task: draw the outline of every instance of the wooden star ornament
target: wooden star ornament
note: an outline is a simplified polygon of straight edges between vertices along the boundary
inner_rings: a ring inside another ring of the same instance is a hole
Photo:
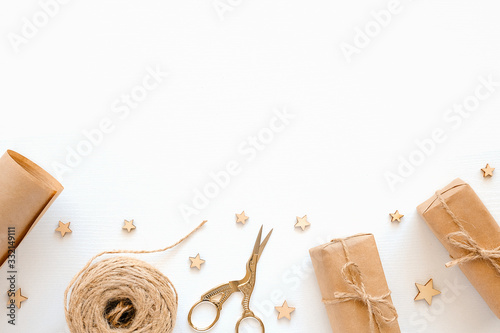
[[[15,292],[15,294],[7,294],[11,296],[10,297],[8,303],[8,305],[14,303],[20,310],[21,306],[21,303],[27,300],[28,300],[28,298],[22,295],[21,292],[21,288],[20,288]]]
[[[481,169],[483,172],[483,177],[492,177],[493,175],[493,171],[494,173],[495,168],[491,167],[488,163],[485,168]]]
[[[419,291],[414,300],[416,301],[419,300],[425,299],[428,304],[431,305],[432,303],[432,297],[437,295],[441,293],[441,292],[433,288],[433,279],[431,279],[424,285],[423,285],[416,283],[415,284]]]
[[[275,308],[278,312],[278,320],[282,318],[286,318],[289,320],[291,320],[291,313],[295,311],[295,308],[293,307],[289,307],[286,300],[285,300],[282,306],[280,307],[276,306]]]
[[[205,263],[205,260],[204,260],[200,258],[200,254],[198,253],[196,257],[192,257],[188,258],[191,260],[191,266],[189,267],[194,268],[195,266],[199,270],[201,269],[201,265]]]
[[[244,211],[243,210],[241,214],[236,214],[236,223],[240,223],[245,224],[246,222],[249,218],[250,217],[246,216]]]
[[[401,214],[400,214],[398,210],[396,210],[395,213],[391,213],[389,214],[391,217],[391,222],[392,222],[396,221],[401,222],[401,218],[405,216]]]
[[[132,223],[134,223],[134,219],[133,219],[129,221],[128,220],[124,220],[124,227],[123,225],[122,229],[126,229],[130,234],[131,230],[136,229],[136,226]]]
[[[66,233],[72,233],[72,231],[70,228],[70,223],[72,222],[64,223],[60,221],[59,220],[59,225],[55,230],[56,232],[60,232],[62,237],[64,237]]]
[[[296,219],[297,221],[295,225],[295,228],[299,228],[299,227],[304,231],[307,227],[311,225],[311,223],[307,221],[307,215],[305,215],[301,218],[297,216]]]

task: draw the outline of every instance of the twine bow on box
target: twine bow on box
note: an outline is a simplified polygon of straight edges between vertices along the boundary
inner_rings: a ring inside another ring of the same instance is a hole
[[[464,250],[467,254],[461,257],[446,263],[446,267],[451,267],[460,264],[476,260],[484,260],[490,263],[499,275],[500,273],[500,246],[493,249],[486,249],[480,246],[470,235],[465,229],[462,223],[464,221],[460,219],[455,215],[439,192],[435,193],[442,206],[460,230],[461,231],[454,232],[447,235],[447,240],[453,245]]]
[[[336,304],[351,301],[357,301],[363,303],[367,308],[370,320],[370,332],[381,332],[381,326],[390,324],[398,318],[397,312],[393,304],[387,299],[391,293],[390,291],[380,296],[373,296],[368,293],[365,286],[361,272],[357,264],[351,261],[348,249],[344,239],[339,239],[343,247],[347,262],[343,267],[341,271],[342,277],[347,284],[353,289],[353,292],[335,292],[333,299],[323,299],[324,304]],[[383,314],[389,312],[389,316]]]

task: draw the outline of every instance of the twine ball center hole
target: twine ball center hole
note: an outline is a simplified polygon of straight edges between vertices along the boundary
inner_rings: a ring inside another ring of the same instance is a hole
[[[132,302],[129,298],[122,298],[118,299],[113,299],[109,300],[104,310],[104,317],[107,321],[111,329],[112,328],[126,328],[131,325],[136,314],[136,310]]]

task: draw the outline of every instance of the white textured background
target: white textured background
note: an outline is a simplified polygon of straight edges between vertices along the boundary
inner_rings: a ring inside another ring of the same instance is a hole
[[[30,299],[23,303],[15,328],[7,324],[6,309],[0,311],[0,332],[68,333],[63,312],[63,292],[70,279],[94,253],[109,249],[155,249],[174,242],[204,219],[210,222],[202,231],[170,253],[141,256],[171,278],[180,294],[176,332],[191,332],[186,319],[189,308],[201,294],[217,284],[241,278],[259,226],[275,230],[260,262],[252,306],[265,322],[268,332],[330,332],[330,327],[310,264],[308,249],[334,238],[367,231],[375,234],[403,332],[499,332],[500,323],[457,268],[444,269],[448,255],[416,213],[415,207],[457,176],[469,181],[495,217],[500,219],[500,174],[484,181],[479,170],[488,162],[499,168],[500,86],[465,118],[446,113],[448,109],[474,95],[480,76],[500,81],[499,1],[401,1],[399,13],[348,62],[340,49],[341,43],[352,43],[357,30],[371,25],[371,11],[387,8],[389,1],[266,1],[262,0],[112,1],[69,1],[15,51],[9,39],[42,10],[38,1],[3,1],[0,5],[0,151],[17,150],[56,175],[55,164],[65,164],[68,150],[75,149],[86,139],[82,131],[94,130],[105,117],[115,126],[92,151],[61,176],[65,191],[18,249],[18,285]],[[240,173],[231,177],[230,183],[186,222],[179,210],[182,205],[193,205],[194,193],[211,181],[209,173],[222,171],[230,160],[238,160]],[[392,191],[384,177],[418,149],[415,140],[428,139],[436,128],[442,128],[447,140],[440,143]],[[140,84],[148,69],[158,66],[170,75],[124,118],[113,111],[116,101]],[[274,109],[285,107],[296,117],[254,155],[239,152],[238,147],[270,125]],[[240,313],[240,298],[236,296],[227,302],[215,332],[231,332]],[[433,306],[412,301],[416,294],[415,282],[423,283],[432,277],[443,294],[435,298]],[[297,309],[290,322],[276,319],[275,307],[285,299]],[[303,233],[293,228],[295,216],[307,214],[312,227]],[[62,239],[54,230],[59,220],[70,221],[73,233]],[[190,269],[188,257],[199,253],[207,261],[200,272]],[[234,214],[244,209],[251,218],[245,227],[235,224]],[[405,214],[402,224],[390,224],[388,213],[398,209]],[[120,229],[124,218],[136,220],[137,229],[129,234]],[[7,290],[6,268],[0,270],[0,290]],[[227,8],[223,21],[213,4]],[[8,301],[3,291],[0,302]]]

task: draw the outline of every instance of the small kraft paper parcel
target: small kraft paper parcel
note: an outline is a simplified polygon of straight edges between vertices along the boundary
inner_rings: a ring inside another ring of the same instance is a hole
[[[4,264],[10,253],[13,249],[11,245],[14,241],[14,248],[18,246],[23,239],[31,230],[62,191],[63,189],[62,185],[43,169],[25,157],[9,149],[0,159],[0,268]]]
[[[326,244],[310,249],[310,254],[321,293],[328,315],[333,333],[399,333],[400,329],[397,319],[398,315],[392,301],[375,240],[373,234],[361,234],[341,239],[335,239]]]
[[[443,189],[436,191],[432,197],[417,207],[418,212],[425,220],[432,231],[449,253],[452,259],[445,267],[458,266],[489,306],[496,316],[500,319],[500,227],[477,195],[469,185],[460,179],[456,179]]]

